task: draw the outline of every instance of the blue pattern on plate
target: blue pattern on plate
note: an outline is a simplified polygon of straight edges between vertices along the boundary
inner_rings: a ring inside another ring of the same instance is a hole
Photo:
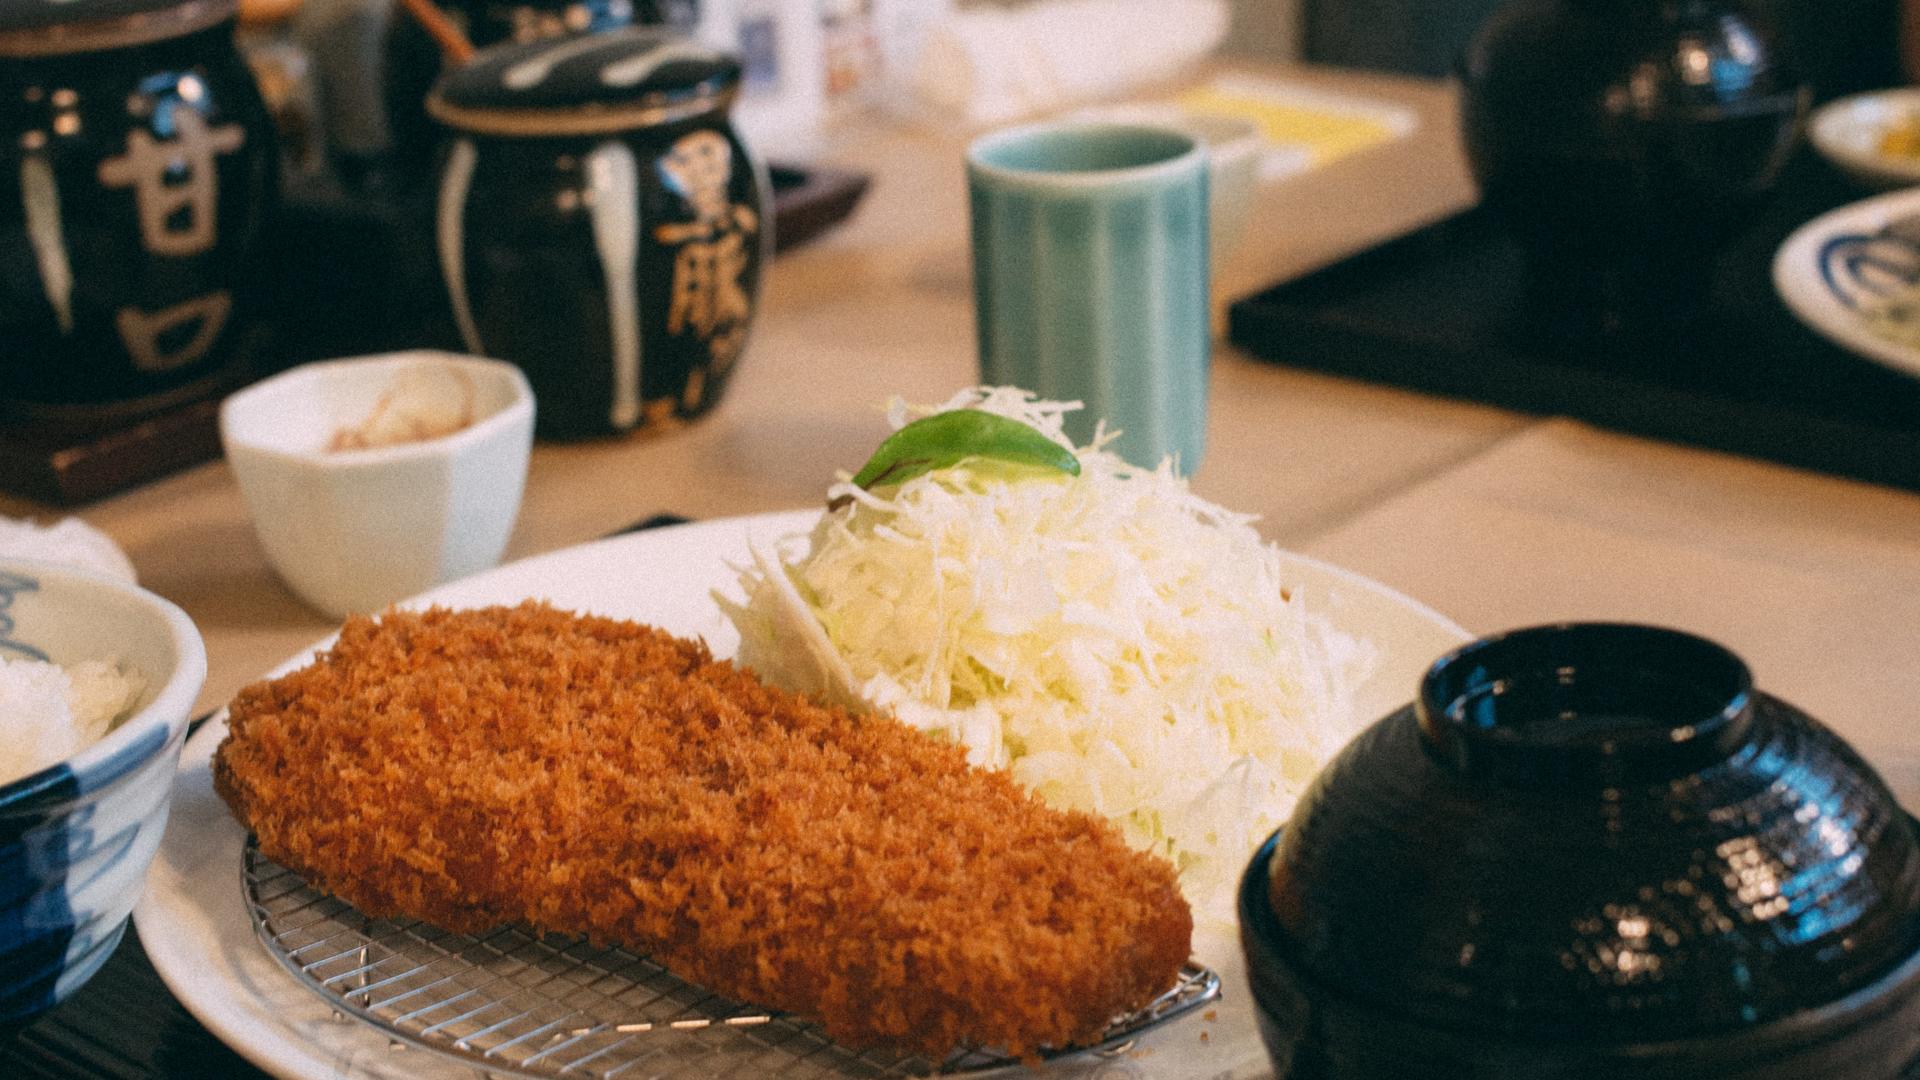
[[[1833,236],[1821,245],[1818,255],[1820,273],[1827,288],[1843,306],[1856,311],[1875,300],[1909,290],[1920,284],[1920,217],[1898,219],[1876,233],[1846,233]]]

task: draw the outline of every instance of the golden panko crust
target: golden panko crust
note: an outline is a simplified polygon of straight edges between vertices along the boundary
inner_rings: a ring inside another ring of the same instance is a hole
[[[348,620],[336,644],[307,668],[241,690],[214,764],[216,788],[269,854],[374,917],[405,915],[468,933],[510,922],[627,945],[722,995],[820,1019],[831,1037],[851,1045],[889,1043],[938,1057],[964,1042],[1025,1054],[1093,1039],[1111,1019],[1169,989],[1190,949],[1191,916],[1167,861],[1131,850],[1104,820],[1049,808],[1002,773],[968,766],[962,752],[890,718],[854,715],[772,687],[660,629],[526,604],[477,610],[402,612]]]

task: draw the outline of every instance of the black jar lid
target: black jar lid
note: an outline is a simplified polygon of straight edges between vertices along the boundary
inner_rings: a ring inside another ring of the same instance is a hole
[[[607,134],[664,124],[727,108],[737,90],[741,68],[735,59],[658,28],[629,27],[606,32],[527,43],[502,44],[482,51],[469,63],[443,77],[428,98],[428,112],[447,126],[475,133],[526,137]]]
[[[235,16],[238,0],[5,0],[0,3],[0,57],[16,59],[77,53],[142,45],[203,30]]]

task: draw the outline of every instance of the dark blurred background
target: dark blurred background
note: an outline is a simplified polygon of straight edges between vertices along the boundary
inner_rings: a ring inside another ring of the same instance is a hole
[[[1449,75],[1471,33],[1503,0],[1236,0],[1234,41],[1239,50],[1273,56],[1297,56],[1317,62],[1431,76]],[[1770,19],[1800,59],[1819,99],[1901,82],[1897,61],[1898,0],[1752,0],[1752,10]]]

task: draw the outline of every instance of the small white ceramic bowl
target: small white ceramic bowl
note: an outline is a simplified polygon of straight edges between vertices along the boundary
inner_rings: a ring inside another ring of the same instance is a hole
[[[1823,105],[1813,113],[1809,123],[1809,138],[1818,152],[1857,183],[1873,188],[1893,188],[1920,184],[1920,158],[1885,153],[1880,147],[1882,137],[1891,126],[1920,116],[1920,88],[1900,88],[1852,95]]]
[[[312,606],[331,617],[372,612],[433,586],[494,566],[504,550],[519,510],[532,438],[535,400],[522,372],[509,363],[437,352],[417,351],[306,364],[232,395],[221,406],[221,440],[269,562],[292,589]],[[380,410],[441,409],[470,405],[471,422],[447,435],[365,449],[329,449],[337,432],[361,427]]]
[[[146,683],[135,711],[104,737],[65,761],[0,785],[0,1025],[22,1021],[65,999],[95,973],[117,946],[165,827],[174,778],[192,707],[207,674],[203,643],[193,624],[176,606],[151,593],[106,574],[43,562],[0,558],[0,650],[11,659],[40,659],[67,666],[86,660],[117,660]]]
[[[1920,188],[1875,196],[1828,212],[1800,227],[1778,249],[1771,269],[1775,288],[1789,309],[1807,326],[1843,348],[1909,375],[1920,376],[1920,346],[1882,335],[1871,326],[1866,313],[1887,299],[1920,290]],[[1911,340],[1920,341],[1920,329]]]

